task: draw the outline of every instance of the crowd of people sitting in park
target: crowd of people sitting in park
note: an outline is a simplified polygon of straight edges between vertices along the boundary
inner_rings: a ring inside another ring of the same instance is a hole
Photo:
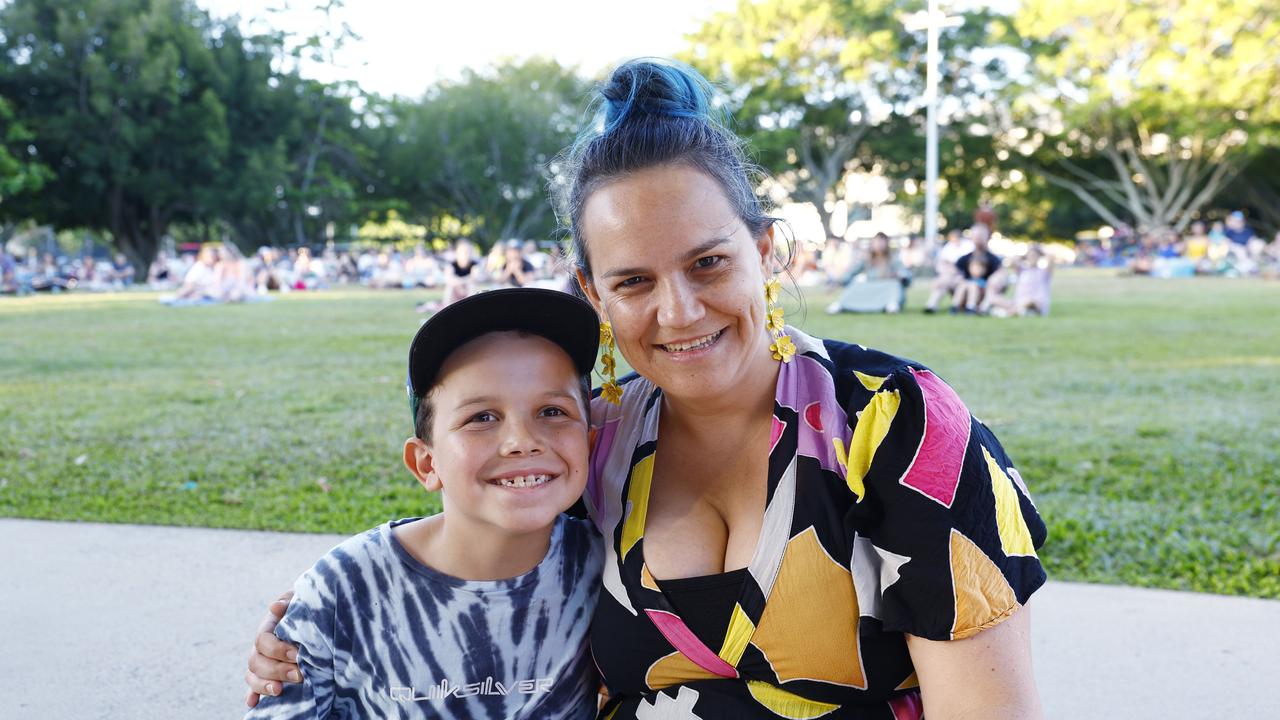
[[[498,243],[483,257],[475,244],[462,238],[439,251],[422,243],[405,252],[393,247],[370,247],[356,250],[264,247],[246,257],[231,243],[207,243],[180,253],[161,250],[147,270],[145,280],[138,280],[133,265],[121,254],[108,264],[90,255],[71,258],[32,252],[24,259],[0,252],[0,292],[15,294],[70,291],[109,291],[137,287],[164,292],[160,301],[174,305],[249,302],[265,298],[274,292],[314,291],[339,286],[356,285],[379,289],[443,288],[443,301],[418,306],[424,313],[473,293],[479,288],[509,286],[563,287],[571,278],[555,247],[547,251],[534,242],[509,241]]]
[[[1192,222],[1183,233],[1169,228],[1138,233],[1126,225],[1118,226],[1110,237],[1086,240],[1078,245],[1078,264],[1120,268],[1131,274],[1159,277],[1222,276],[1229,277],[1261,277],[1280,280],[1280,231],[1269,241],[1249,225],[1243,212],[1236,211],[1229,214],[1224,221]]]
[[[968,230],[950,230],[942,243],[932,244],[917,235],[893,239],[881,232],[864,241],[830,239],[822,249],[798,250],[795,274],[802,286],[840,288],[840,294],[827,308],[828,312],[899,312],[905,308],[906,290],[914,280],[928,280],[930,291],[922,311],[929,314],[944,310],[952,313],[1003,316],[1048,315],[1051,303],[1051,283],[1056,264],[1117,268],[1125,274],[1159,277],[1190,277],[1199,275],[1280,279],[1280,232],[1268,243],[1249,227],[1240,211],[1229,214],[1224,222],[1192,223],[1184,236],[1170,230],[1137,234],[1123,225],[1107,237],[1079,241],[1073,250],[1061,245],[1018,242],[999,237],[1001,252],[991,250],[993,213],[975,214],[975,222]]]
[[[23,294],[31,292],[57,292],[75,289],[94,291],[119,290],[131,285],[134,280],[134,267],[123,254],[116,254],[109,262],[90,255],[80,258],[60,257],[50,252],[40,253],[30,250],[25,258],[14,255],[0,249],[0,294]]]
[[[931,244],[918,235],[892,238],[881,232],[866,240],[830,239],[821,247],[798,243],[792,273],[801,287],[836,287],[841,293],[826,309],[830,312],[902,312],[907,289],[914,280],[928,281],[930,292],[922,311],[1004,316],[1048,313],[1055,263],[1116,268],[1130,274],[1163,277],[1210,275],[1280,279],[1280,232],[1268,244],[1249,227],[1242,212],[1231,213],[1224,222],[1192,223],[1184,236],[1170,230],[1138,234],[1124,225],[1105,238],[1083,240],[1073,248],[1000,240],[1001,253],[991,251],[993,215],[979,211],[970,229],[948,231],[943,242]],[[484,288],[534,286],[570,289],[573,281],[558,244],[514,240],[496,243],[486,255],[469,239],[461,238],[442,248],[420,243],[404,251],[393,245],[346,249],[330,244],[320,249],[264,247],[246,257],[231,243],[207,243],[184,252],[160,251],[139,283],[134,267],[122,253],[108,259],[89,254],[70,258],[30,250],[24,258],[0,251],[0,294],[120,290],[136,285],[164,292],[161,302],[178,305],[258,301],[273,292],[314,291],[348,284],[380,289],[442,288],[442,299],[418,304],[418,312],[431,312]]]
[[[908,237],[895,250],[893,241],[884,233],[878,233],[866,243],[830,241],[821,253],[801,257],[801,284],[835,286],[841,293],[827,308],[828,312],[896,313],[904,310],[907,288],[916,279],[930,281],[930,294],[922,311],[931,314],[943,307],[954,313],[1006,316],[1035,314],[1048,315],[1050,304],[1050,286],[1056,259],[1037,243],[1006,243],[1017,255],[1002,257],[990,249],[991,233],[987,225],[978,222],[966,231],[952,230],[946,234],[945,242],[933,246],[917,237]]]

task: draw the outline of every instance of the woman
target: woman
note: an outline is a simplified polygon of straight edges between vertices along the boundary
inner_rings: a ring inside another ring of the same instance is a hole
[[[888,236],[878,232],[871,240],[868,254],[846,273],[840,282],[844,289],[840,296],[827,307],[828,314],[843,312],[878,313],[898,313],[904,305],[906,288],[910,282],[911,274],[897,256],[892,252]]]
[[[446,270],[444,297],[441,306],[446,306],[470,296],[474,291],[474,281],[472,276],[476,263],[473,253],[473,246],[470,241],[464,238],[458,238],[454,246],[454,255]]]
[[[605,386],[593,406],[592,474],[584,499],[608,546],[602,591],[592,626],[593,651],[610,696],[602,718],[824,717],[837,718],[1032,718],[1041,716],[1031,672],[1027,598],[1045,579],[1034,551],[1045,532],[1018,475],[991,433],[971,416],[948,386],[922,366],[858,346],[816,339],[783,325],[777,297],[774,219],[765,215],[737,138],[711,118],[709,88],[693,70],[638,60],[618,68],[604,90],[602,131],[588,133],[562,158],[572,177],[561,207],[573,239],[579,282],[605,322],[604,333],[639,374]],[[289,671],[283,644],[261,633],[248,680],[255,691]]]

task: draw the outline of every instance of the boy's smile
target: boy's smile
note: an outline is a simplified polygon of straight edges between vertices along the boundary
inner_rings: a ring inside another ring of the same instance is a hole
[[[580,380],[568,355],[559,346],[538,335],[507,331],[486,334],[456,349],[443,364],[430,398],[435,407],[429,452],[431,468],[423,482],[431,489],[433,484],[443,489],[446,525],[479,540],[496,532],[508,536],[548,531],[558,515],[574,504],[585,487],[587,472],[587,421]]]

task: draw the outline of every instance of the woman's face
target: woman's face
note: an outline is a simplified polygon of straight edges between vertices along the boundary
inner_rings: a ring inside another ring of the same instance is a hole
[[[754,239],[714,178],[685,164],[650,167],[596,189],[585,201],[580,222],[590,260],[592,279],[579,278],[602,318],[611,321],[619,349],[631,366],[674,398],[722,397],[758,372],[772,371],[763,284],[772,268],[772,231]]]

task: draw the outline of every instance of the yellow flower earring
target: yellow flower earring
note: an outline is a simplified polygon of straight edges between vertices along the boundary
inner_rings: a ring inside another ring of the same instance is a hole
[[[600,322],[601,369],[600,374],[604,381],[601,387],[601,397],[608,402],[619,406],[624,389],[616,381],[616,361],[613,353],[615,342],[610,321]]]
[[[784,309],[778,304],[781,291],[781,284],[776,276],[765,281],[765,295],[767,308],[766,323],[767,328],[774,341],[769,347],[774,359],[788,364],[795,354],[796,348],[790,337],[785,334]]]

